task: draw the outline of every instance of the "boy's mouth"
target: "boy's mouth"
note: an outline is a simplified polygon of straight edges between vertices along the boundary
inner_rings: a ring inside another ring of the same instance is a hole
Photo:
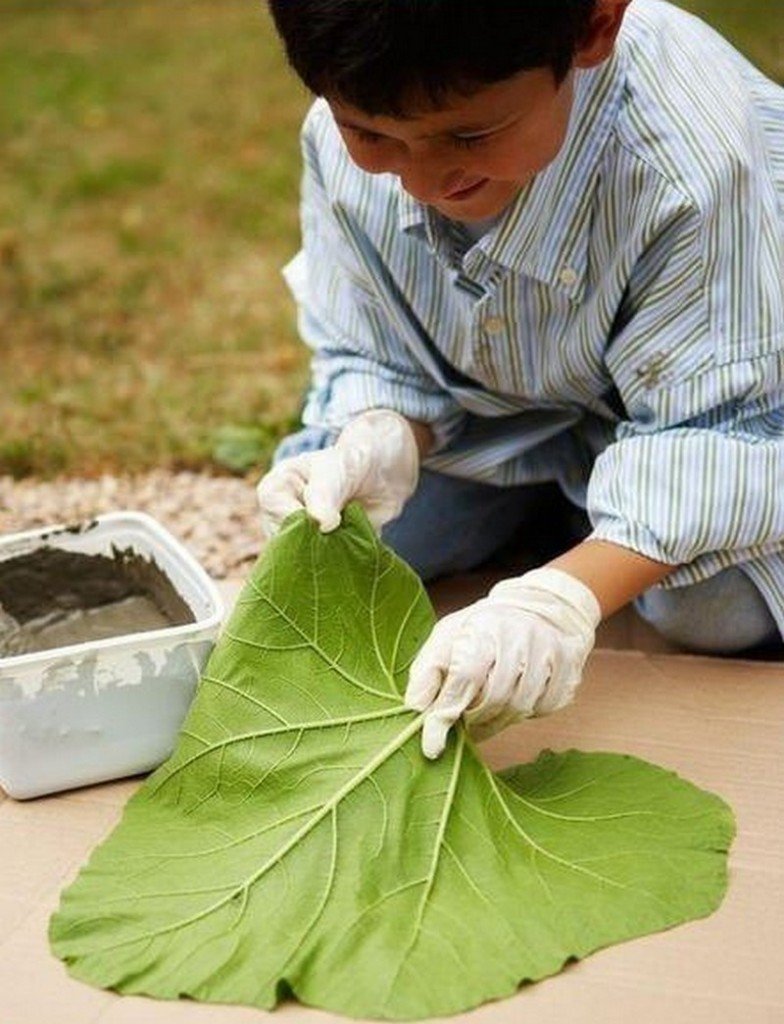
[[[461,201],[471,197],[481,189],[490,180],[487,178],[483,178],[471,185],[455,191],[444,196],[443,199],[450,202],[457,201]]]

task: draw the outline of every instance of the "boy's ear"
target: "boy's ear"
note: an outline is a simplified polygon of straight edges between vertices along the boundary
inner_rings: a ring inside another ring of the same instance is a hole
[[[573,65],[578,68],[590,68],[603,63],[611,54],[621,27],[626,10],[632,0],[598,0],[586,34],[575,55]]]

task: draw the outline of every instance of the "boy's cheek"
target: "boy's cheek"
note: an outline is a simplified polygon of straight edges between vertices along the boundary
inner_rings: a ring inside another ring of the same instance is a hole
[[[360,169],[371,174],[376,174],[394,172],[400,159],[395,142],[364,143],[351,137],[346,133],[341,132],[341,137],[352,162]]]
[[[374,174],[385,173],[388,169],[386,162],[379,159],[370,159],[358,155],[348,146],[348,153],[353,163],[361,170],[367,173]]]
[[[487,175],[498,180],[521,181],[541,172],[556,159],[565,143],[572,114],[574,96],[571,78],[561,88],[552,101],[539,112],[535,118],[524,121],[519,130],[508,142],[503,151],[495,154],[494,172]]]
[[[537,134],[528,133],[512,142],[503,152],[496,155],[485,171],[486,176],[501,181],[516,181],[521,184],[550,165],[557,157],[565,142],[568,129],[568,119],[565,118],[547,126]]]

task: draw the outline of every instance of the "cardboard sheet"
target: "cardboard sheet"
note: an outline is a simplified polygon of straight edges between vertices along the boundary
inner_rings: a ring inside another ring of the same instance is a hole
[[[605,625],[576,703],[555,715],[521,724],[490,740],[483,749],[494,768],[533,759],[542,748],[623,751],[651,760],[726,798],[735,811],[739,831],[730,860],[731,879],[728,896],[720,910],[708,919],[604,950],[509,999],[448,1020],[476,1024],[777,1024],[784,1022],[784,664],[700,658],[676,653],[627,613]],[[0,796],[0,1024],[251,1024],[266,1020],[288,1024],[330,1024],[344,1019],[289,1003],[271,1016],[254,1009],[116,996],[72,980],[48,950],[45,928],[60,892],[116,821],[139,780],[126,780],[23,803]],[[487,578],[479,574],[433,588],[437,604],[442,612],[472,599],[487,586]],[[237,595],[237,584],[224,587],[228,599]]]

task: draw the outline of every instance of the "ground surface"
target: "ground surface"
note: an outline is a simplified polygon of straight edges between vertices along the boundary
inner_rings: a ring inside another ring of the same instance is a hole
[[[134,477],[103,476],[94,480],[16,481],[9,477],[0,477],[0,535],[35,527],[80,521],[98,514],[120,510],[147,511],[184,543],[214,578],[242,577],[258,555],[261,541],[254,486],[244,479],[220,478],[189,472],[172,474],[159,470]]]

